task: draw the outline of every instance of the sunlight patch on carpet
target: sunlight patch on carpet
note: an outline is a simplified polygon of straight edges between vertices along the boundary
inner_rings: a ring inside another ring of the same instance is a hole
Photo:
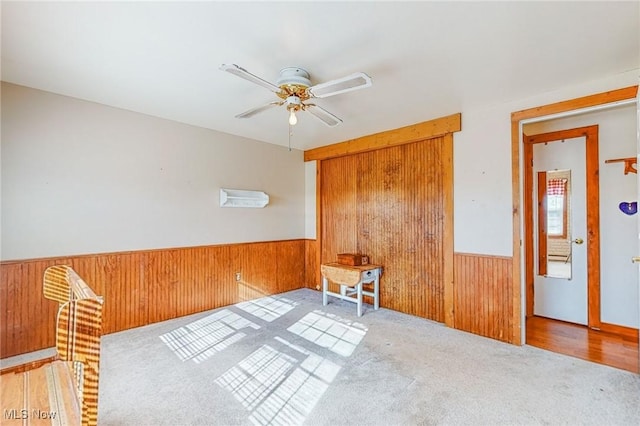
[[[216,384],[229,391],[250,413],[249,421],[257,425],[281,425],[302,424],[339,372],[340,366],[325,358],[303,348],[292,344],[279,336],[274,339],[283,345],[282,352],[269,345],[264,345],[215,380]],[[289,353],[283,353],[286,348]]]
[[[266,321],[271,322],[279,318],[295,308],[299,303],[291,301],[292,300],[283,297],[272,296],[239,303],[234,305],[248,313]]]
[[[183,361],[192,360],[196,363],[200,363],[242,339],[246,334],[240,330],[250,328],[257,330],[260,326],[233,312],[224,309],[160,336],[161,340]]]
[[[363,324],[351,321],[332,314],[328,314],[319,310],[315,310],[305,316],[287,329],[289,331],[321,347],[326,348],[335,353],[346,357],[351,355],[355,349],[365,336],[368,329]]]

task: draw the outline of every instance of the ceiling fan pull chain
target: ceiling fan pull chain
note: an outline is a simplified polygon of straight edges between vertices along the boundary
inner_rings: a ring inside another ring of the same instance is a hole
[[[289,124],[288,141],[288,150],[291,151],[291,142],[292,130],[292,126],[293,125]]]

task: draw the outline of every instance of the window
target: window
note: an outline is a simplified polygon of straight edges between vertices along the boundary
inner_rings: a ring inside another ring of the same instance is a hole
[[[551,238],[567,238],[567,178],[560,179],[550,179],[547,183],[547,235]]]

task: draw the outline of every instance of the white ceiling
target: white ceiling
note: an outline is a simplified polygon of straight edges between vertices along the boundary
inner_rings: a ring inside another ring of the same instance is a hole
[[[640,2],[352,2],[42,2],[2,2],[2,80],[14,83],[272,143],[287,145],[288,122],[285,107],[272,109],[248,119],[235,119],[235,115],[278,98],[270,91],[218,69],[221,63],[234,63],[275,84],[280,68],[295,66],[307,69],[314,84],[362,71],[373,77],[373,87],[315,101],[345,122],[331,129],[304,112],[294,128],[293,146],[304,150],[480,107],[525,97],[639,68],[640,64]]]

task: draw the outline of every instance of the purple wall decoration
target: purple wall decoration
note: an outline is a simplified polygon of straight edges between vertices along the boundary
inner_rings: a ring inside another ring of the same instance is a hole
[[[624,213],[628,215],[633,215],[637,213],[637,202],[621,202],[619,205],[619,209]]]

